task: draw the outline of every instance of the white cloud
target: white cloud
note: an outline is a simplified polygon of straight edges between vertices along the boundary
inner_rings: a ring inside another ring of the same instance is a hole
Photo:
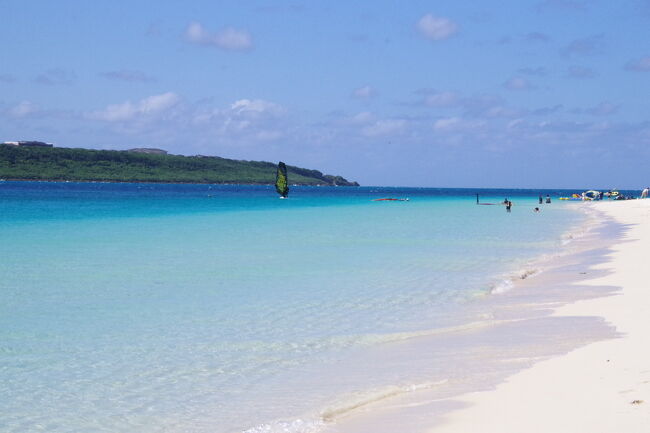
[[[233,143],[264,142],[278,140],[286,135],[286,123],[283,118],[286,112],[285,108],[278,104],[260,99],[241,99],[232,103],[226,108],[200,109],[193,112],[190,122],[197,128],[203,130],[206,135],[216,137]]]
[[[368,112],[361,112],[357,114],[348,119],[349,123],[358,125],[361,124],[368,124],[374,121],[375,117],[372,113]]]
[[[370,86],[364,86],[359,88],[358,88],[353,91],[352,94],[353,97],[359,99],[367,99],[371,98],[375,96],[377,92]]]
[[[199,22],[191,22],[186,29],[185,33],[185,37],[188,42],[201,45],[212,46],[222,49],[232,51],[243,51],[253,49],[253,42],[252,37],[248,31],[244,30],[240,30],[230,27],[225,28],[213,33],[209,32]]]
[[[426,14],[417,22],[417,28],[419,31],[425,38],[437,41],[446,39],[453,35],[457,31],[458,27],[456,23],[447,18],[437,17],[431,14]]]
[[[445,118],[439,119],[434,122],[434,129],[437,130],[443,130],[456,129],[458,125],[459,125],[461,121],[460,118],[456,117],[451,117],[453,118]]]
[[[93,119],[110,122],[125,122],[148,117],[154,117],[165,112],[176,105],[180,102],[180,97],[171,91],[163,94],[150,96],[135,103],[129,101],[119,104],[113,104],[108,106],[103,110],[92,112],[87,116]]]
[[[458,117],[450,117],[448,118],[443,118],[439,119],[434,122],[433,129],[437,131],[453,131],[472,130],[484,126],[486,122],[478,120],[468,121]]]
[[[25,117],[29,115],[33,114],[39,111],[39,107],[29,101],[23,101],[18,104],[12,107],[8,111],[9,115],[13,117]]]
[[[233,113],[244,115],[262,115],[279,116],[285,113],[284,108],[277,104],[260,99],[242,99],[234,102],[230,107]]]

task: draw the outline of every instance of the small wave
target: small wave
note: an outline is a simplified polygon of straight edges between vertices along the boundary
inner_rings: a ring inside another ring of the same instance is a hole
[[[460,325],[444,327],[415,331],[381,334],[368,334],[354,337],[357,344],[366,345],[370,345],[395,342],[407,340],[415,338],[432,336],[446,334],[454,332],[460,332],[473,330],[510,321],[511,320],[500,320],[488,319],[468,323]]]
[[[241,433],[317,433],[323,430],[327,425],[344,416],[358,409],[377,402],[411,392],[424,389],[429,389],[445,384],[447,380],[440,381],[406,385],[400,386],[389,386],[375,389],[365,392],[361,392],[350,394],[339,401],[331,405],[321,412],[320,415],[311,420],[299,418],[292,420],[278,420],[258,425],[242,431]]]
[[[513,280],[509,279],[505,279],[507,280],[503,280],[490,289],[490,294],[501,294],[511,290],[514,286]]]
[[[290,421],[277,421],[265,424],[261,424],[243,431],[241,433],[316,433],[322,430],[325,425],[324,420],[311,420],[313,421],[297,419]]]
[[[321,413],[322,420],[325,422],[331,422],[358,409],[377,402],[415,391],[425,389],[430,389],[444,384],[449,381],[446,379],[440,381],[406,385],[400,386],[391,386],[380,388],[365,392],[355,393],[348,396],[335,404],[331,406]]]
[[[490,289],[490,294],[501,294],[513,289],[516,281],[524,280],[530,277],[541,273],[541,270],[537,268],[531,269],[524,269],[517,272],[511,276],[502,280]]]

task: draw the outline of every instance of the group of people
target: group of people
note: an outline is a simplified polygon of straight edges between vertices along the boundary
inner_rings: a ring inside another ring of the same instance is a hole
[[[505,198],[503,202],[505,206],[507,212],[510,213],[512,208],[513,203],[507,198]],[[545,201],[546,205],[551,203],[551,197],[547,193]],[[544,201],[544,200],[541,194],[539,197],[539,204],[541,205]],[[536,207],[532,210],[536,213],[540,212],[540,207]],[[647,195],[647,190],[646,192],[646,197]]]

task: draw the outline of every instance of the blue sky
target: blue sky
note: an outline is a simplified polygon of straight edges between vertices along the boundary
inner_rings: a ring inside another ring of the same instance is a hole
[[[36,139],[53,142],[58,146],[115,149],[158,146],[172,153],[285,162],[345,176],[366,185],[465,187],[597,187],[640,188],[650,184],[647,162],[650,157],[650,0],[608,0],[398,1],[346,2],[324,1],[65,1],[0,0],[2,27],[0,50],[0,141]]]

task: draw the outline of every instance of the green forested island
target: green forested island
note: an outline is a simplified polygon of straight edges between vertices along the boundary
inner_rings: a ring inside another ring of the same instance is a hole
[[[276,164],[268,162],[234,160],[210,156],[191,156],[169,155],[162,151],[158,153],[150,153],[139,151],[94,150],[78,148],[31,147],[0,144],[0,179],[13,180],[89,181],[138,182],[270,184],[275,182]],[[325,175],[319,171],[296,167],[287,165],[290,184],[357,186],[357,182],[350,182],[340,176]]]

